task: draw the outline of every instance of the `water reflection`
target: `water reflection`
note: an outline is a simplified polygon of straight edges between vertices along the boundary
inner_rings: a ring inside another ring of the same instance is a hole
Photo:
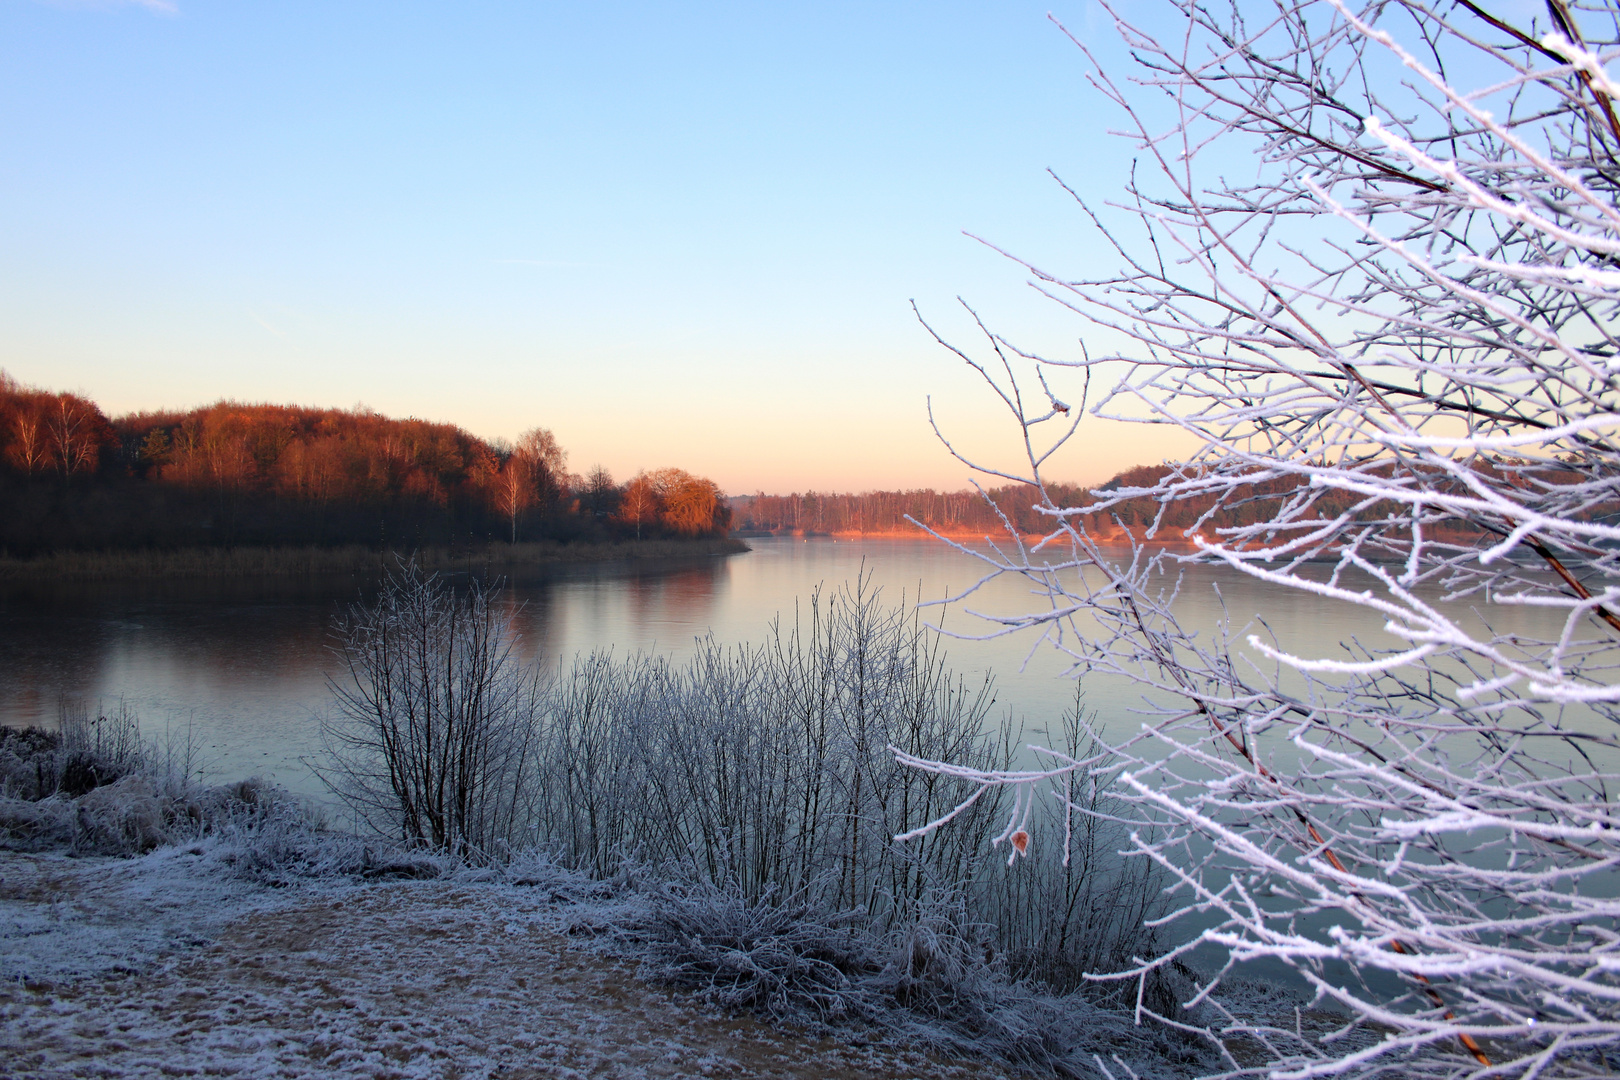
[[[341,675],[328,627],[345,605],[372,594],[376,584],[347,576],[315,579],[145,582],[59,586],[21,583],[0,591],[0,724],[54,726],[63,701],[114,708],[121,699],[138,713],[149,736],[190,731],[221,778],[258,772],[309,795],[319,791],[302,760],[318,750],[318,717],[329,701],[328,678]],[[525,657],[563,663],[577,652],[610,648],[619,654],[642,650],[689,656],[695,638],[712,632],[721,642],[759,641],[779,613],[786,621],[815,587],[837,588],[865,572],[893,603],[939,598],[978,579],[981,566],[961,553],[929,540],[810,541],[757,540],[750,554],[692,562],[547,568],[519,575],[506,593]],[[1331,655],[1351,636],[1377,648],[1395,644],[1375,613],[1265,586],[1230,570],[1204,567],[1183,577],[1176,610],[1187,626],[1212,635],[1226,619],[1240,635],[1263,627],[1289,650],[1305,655]],[[951,665],[971,678],[994,671],[1000,708],[1010,709],[1031,732],[1072,707],[1074,691],[1061,658],[1017,635],[992,641],[951,641],[945,647]],[[1124,733],[1142,722],[1143,691],[1123,683],[1093,678],[1086,685],[1086,701],[1111,732]],[[1557,616],[1544,610],[1495,606],[1489,616],[1501,628],[1543,636],[1556,630]],[[968,606],[991,612],[1021,611],[1033,601],[1025,584],[1009,579],[995,583]],[[979,629],[965,611],[943,612],[946,627],[964,632]]]
[[[147,737],[195,741],[216,778],[262,774],[309,796],[322,794],[305,761],[319,750],[319,719],[330,698],[328,679],[344,677],[340,659],[333,651],[332,623],[351,604],[374,597],[377,582],[348,575],[299,579],[142,581],[105,583],[14,583],[0,590],[0,724],[54,727],[65,707],[109,711],[124,703],[139,716]],[[555,663],[583,649],[604,648],[682,651],[694,636],[728,621],[716,615],[730,575],[727,559],[528,570],[509,583],[502,596],[520,636],[519,655]]]

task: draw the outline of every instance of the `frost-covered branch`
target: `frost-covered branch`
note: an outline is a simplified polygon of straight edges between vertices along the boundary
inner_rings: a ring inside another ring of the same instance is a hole
[[[1476,3],[1319,1],[1171,5],[1172,22],[1134,7],[1109,9],[1137,67],[1125,80],[1097,66],[1090,83],[1118,111],[1138,164],[1117,203],[1095,207],[1069,189],[1120,264],[1101,276],[1074,279],[1019,260],[1035,287],[1095,327],[1089,350],[1066,357],[1024,354],[987,329],[995,365],[956,350],[988,380],[1024,435],[1025,461],[976,466],[1023,480],[1052,525],[1044,538],[978,551],[983,577],[953,601],[967,605],[997,577],[1016,576],[1042,596],[1038,611],[986,617],[982,637],[1026,632],[1069,658],[1073,672],[1131,681],[1143,700],[1140,729],[1100,756],[1015,775],[909,761],[982,790],[1068,791],[1103,770],[1141,823],[1133,849],[1180,882],[1182,940],[1164,954],[1097,975],[1133,977],[1204,943],[1241,964],[1261,957],[1289,965],[1322,1002],[1389,1035],[1373,1042],[1285,1036],[1276,1024],[1229,1012],[1230,1028],[1266,1048],[1273,1076],[1598,1076],[1620,1072],[1620,817],[1613,792],[1620,766],[1620,148],[1611,65],[1620,55],[1620,14],[1612,5],[1549,3],[1547,20],[1519,24]],[[1073,428],[1037,447],[1028,432],[1054,416],[1065,368],[1088,380],[1088,416],[1170,426],[1196,441],[1193,454],[1073,505],[1059,505],[1045,482]],[[1256,612],[1227,612],[1216,626],[1186,625],[1177,570],[1202,562],[1318,607],[1376,615],[1391,644],[1348,641],[1328,656],[1271,636]],[[1136,532],[1097,528],[1146,503],[1154,519]],[[1198,997],[1223,1009],[1220,972]],[[1042,404],[1026,412],[1019,385],[1039,385]],[[960,825],[947,814],[906,835]]]

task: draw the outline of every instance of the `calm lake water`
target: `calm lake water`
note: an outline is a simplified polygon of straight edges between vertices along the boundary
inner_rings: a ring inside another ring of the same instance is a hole
[[[219,781],[257,774],[307,796],[323,794],[304,762],[319,751],[318,727],[330,698],[327,680],[340,674],[328,629],[335,613],[375,589],[351,578],[311,580],[200,581],[14,585],[0,592],[0,724],[54,726],[64,705],[106,710],[125,704],[139,716],[146,737],[191,737],[201,748],[208,776]],[[978,580],[981,564],[937,541],[880,539],[845,541],[776,538],[750,541],[754,550],[742,555],[669,565],[629,564],[558,568],[527,573],[509,585],[525,653],[561,661],[592,648],[688,655],[697,636],[711,633],[722,642],[761,640],[777,614],[791,620],[795,606],[819,586],[833,590],[867,572],[891,604],[938,598]],[[1360,611],[1335,609],[1307,595],[1264,590],[1231,571],[1201,569],[1185,585],[1177,610],[1187,624],[1213,628],[1223,615],[1214,585],[1240,624],[1261,610],[1281,641],[1297,652],[1327,655],[1352,632],[1368,642],[1388,641],[1377,620]],[[1031,640],[1013,636],[993,641],[950,641],[946,650],[952,667],[969,675],[996,674],[999,709],[1009,709],[1027,728],[1040,728],[1071,706],[1075,689],[1050,649],[1034,653],[1021,673]],[[1136,691],[1095,678],[1086,684],[1086,701],[1116,733],[1135,726]],[[1015,580],[1005,579],[968,606],[998,613],[1018,610],[1033,600]],[[1502,614],[1538,630],[1555,624],[1546,612],[1512,608]],[[976,629],[965,611],[945,613],[947,628]]]

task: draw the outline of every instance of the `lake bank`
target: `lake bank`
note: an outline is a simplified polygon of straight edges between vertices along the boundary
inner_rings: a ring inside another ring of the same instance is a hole
[[[822,531],[804,529],[762,530],[739,530],[733,535],[746,539],[786,539],[852,541],[875,540],[940,540],[971,544],[988,542],[1005,545],[1010,535],[1004,530],[971,529],[956,527],[915,527],[907,529],[890,529]],[[1134,535],[1120,528],[1106,529],[1087,529],[1087,535],[1101,546],[1129,549],[1133,544],[1146,548],[1163,549],[1194,550],[1196,546],[1193,540],[1172,529],[1163,530],[1159,536],[1143,538],[1139,531]],[[1019,533],[1018,539],[1028,547],[1040,543],[1048,534]]]
[[[585,543],[540,542],[456,548],[434,546],[409,554],[354,545],[339,547],[256,547],[84,552],[59,552],[27,559],[0,556],[0,580],[106,580],[160,578],[297,577],[339,574],[379,575],[394,567],[400,557],[414,557],[419,567],[430,572],[500,572],[512,568],[587,563],[659,561],[738,554],[750,550],[744,541],[730,537],[689,540],[652,539]]]

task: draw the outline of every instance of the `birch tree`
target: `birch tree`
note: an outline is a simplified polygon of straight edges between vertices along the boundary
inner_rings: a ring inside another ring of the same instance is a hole
[[[1620,821],[1614,793],[1620,737],[1620,340],[1620,127],[1609,66],[1620,54],[1620,15],[1613,4],[1314,0],[1109,8],[1135,68],[1115,75],[1076,40],[1136,157],[1121,199],[1075,206],[1111,247],[1116,269],[1084,279],[1023,262],[1032,285],[1091,325],[1076,356],[1035,355],[988,328],[976,346],[945,344],[981,375],[1028,448],[1022,463],[968,462],[993,477],[1020,481],[1050,526],[1037,544],[1010,535],[982,552],[986,580],[1015,575],[1041,595],[1039,610],[989,620],[983,632],[1037,634],[1085,673],[1131,680],[1143,702],[1140,728],[1097,757],[1038,752],[1047,768],[990,773],[898,755],[913,766],[961,777],[967,799],[1011,787],[1017,807],[995,841],[1026,851],[1030,808],[1045,800],[1075,813],[1084,784],[1110,777],[1133,805],[1133,854],[1160,863],[1178,882],[1180,945],[1104,978],[1134,978],[1203,946],[1226,960],[1168,1022],[1205,1031],[1226,1056],[1230,1076],[1610,1076],[1620,1073]],[[1334,609],[1366,609],[1384,623],[1384,641],[1350,641],[1325,657],[1258,633],[1182,625],[1173,594],[1178,565],[1203,562]],[[1054,499],[1046,473],[1084,415],[1169,426],[1199,447],[1143,485],[1095,491],[1084,509]],[[1238,1007],[1228,982],[1257,957],[1287,964],[1319,1004],[1347,1018],[1336,1038]],[[1100,544],[1084,517],[1140,502],[1201,507],[1196,523],[1170,537],[1148,524],[1125,549]],[[1555,614],[1556,630],[1536,637],[1496,627],[1524,605]]]
[[[566,451],[561,448],[552,432],[547,429],[537,427],[526,431],[520,436],[514,448],[514,457],[523,459],[530,474],[535,499],[543,506],[553,505],[566,489]]]

